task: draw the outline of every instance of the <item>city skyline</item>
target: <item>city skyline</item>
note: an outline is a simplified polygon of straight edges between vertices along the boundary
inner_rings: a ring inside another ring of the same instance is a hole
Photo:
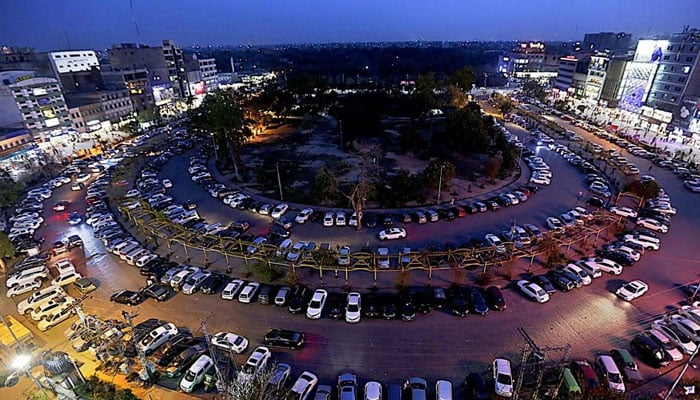
[[[505,0],[501,2],[475,5],[449,0],[429,2],[391,0],[380,2],[362,0],[351,3],[333,0],[292,3],[270,0],[228,2],[219,0],[165,2],[159,1],[145,3],[134,0],[75,1],[68,4],[43,0],[27,3],[16,0],[10,0],[5,5],[0,21],[0,39],[4,45],[33,47],[40,51],[89,48],[103,49],[118,43],[141,43],[158,46],[162,39],[169,38],[184,46],[197,45],[253,45],[342,42],[501,40],[581,40],[585,33],[606,31],[630,33],[636,38],[680,31],[698,20],[698,8],[692,0],[681,0],[670,3],[650,0],[642,1],[623,0],[611,2],[600,0],[565,2],[542,0],[527,2]]]

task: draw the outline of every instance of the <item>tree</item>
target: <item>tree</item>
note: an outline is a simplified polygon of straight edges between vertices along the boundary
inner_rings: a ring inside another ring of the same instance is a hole
[[[206,96],[201,105],[190,113],[190,128],[194,130],[199,129],[205,132],[212,132],[217,145],[215,150],[220,157],[230,159],[233,163],[236,176],[240,180],[239,168],[242,164],[241,156],[243,147],[252,135],[239,100],[233,90],[219,90]],[[226,152],[219,153],[221,148]]]
[[[316,198],[319,203],[329,202],[335,199],[338,189],[338,183],[336,178],[330,170],[325,166],[323,166],[316,171],[314,186],[314,193]]]
[[[236,379],[230,382],[224,394],[226,399],[239,400],[271,400],[277,398],[284,398],[285,390],[269,382],[273,378],[276,364],[272,363],[256,373],[249,379]]]
[[[94,374],[83,383],[78,384],[73,391],[82,399],[103,400],[136,400],[139,398],[129,389],[118,389],[113,383],[104,381],[100,379]]]
[[[502,162],[500,158],[493,156],[489,158],[484,166],[484,172],[483,170],[484,176],[490,181],[488,182],[493,182],[495,178],[501,170]]]
[[[14,181],[8,171],[3,168],[0,172],[0,210],[10,206],[14,204],[19,197],[21,185]]]
[[[510,98],[499,93],[494,93],[492,96],[496,103],[496,108],[504,115],[508,114],[512,110],[514,106]]]
[[[448,85],[448,89],[450,96],[450,104],[453,108],[460,109],[466,106],[468,102],[467,97],[461,89],[454,85]]]
[[[14,257],[16,250],[14,244],[10,241],[8,237],[4,232],[0,231],[0,269],[5,272],[7,271],[6,263],[5,262],[5,258]]]
[[[440,185],[444,188],[448,187],[450,180],[456,177],[456,170],[455,165],[450,162],[437,159],[433,159],[423,171],[423,176],[426,186],[436,191]]]
[[[653,180],[642,181],[637,179],[631,182],[625,186],[624,190],[632,193],[643,198],[644,199],[654,198],[658,197],[659,193],[661,189],[657,181]]]
[[[475,80],[475,73],[473,68],[468,66],[463,67],[463,68],[456,70],[452,76],[448,79],[448,83],[452,84],[464,91],[470,91]]]
[[[435,91],[438,87],[434,73],[431,72],[427,74],[419,76],[416,81],[415,89],[412,95],[412,100],[414,107],[414,116],[422,115],[437,106],[437,99],[435,95]]]
[[[545,100],[546,94],[544,88],[534,80],[527,80],[523,85],[522,89],[528,96],[536,98],[540,100]]]

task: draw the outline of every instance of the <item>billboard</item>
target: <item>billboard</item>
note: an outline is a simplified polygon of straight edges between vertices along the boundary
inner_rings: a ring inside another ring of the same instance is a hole
[[[625,68],[619,93],[620,102],[619,100],[618,108],[635,113],[639,113],[647,98],[658,65],[646,62],[628,62]]]
[[[192,85],[192,91],[193,95],[202,95],[206,93],[206,85],[204,81],[200,81],[202,82],[197,82],[193,84]]]
[[[633,61],[638,62],[656,63],[662,59],[665,51],[669,44],[668,40],[639,40],[635,53]]]
[[[156,106],[160,106],[165,104],[170,103],[174,96],[174,92],[172,88],[168,85],[161,85],[157,86],[153,86],[152,90],[154,99]]]

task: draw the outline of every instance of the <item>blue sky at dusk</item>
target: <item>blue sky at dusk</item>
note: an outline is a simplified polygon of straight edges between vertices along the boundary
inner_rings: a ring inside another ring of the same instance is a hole
[[[116,43],[135,42],[157,45],[165,38],[174,39],[179,45],[208,44],[277,44],[282,43],[435,40],[581,40],[584,33],[606,31],[633,33],[635,37],[680,31],[684,25],[698,26],[700,19],[700,0],[481,0],[355,0],[196,0],[2,0],[0,4],[0,44],[35,47],[40,51],[70,48],[106,48]]]

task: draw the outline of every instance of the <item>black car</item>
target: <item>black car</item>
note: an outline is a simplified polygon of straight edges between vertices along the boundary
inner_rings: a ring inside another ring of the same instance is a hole
[[[115,293],[110,297],[110,301],[120,304],[130,305],[131,306],[140,304],[145,300],[141,293],[129,290],[122,290]]]
[[[598,208],[601,208],[605,206],[605,201],[602,200],[602,199],[595,197],[590,197],[586,202],[587,205]]]
[[[301,332],[292,330],[282,329],[272,329],[264,336],[264,345],[272,347],[280,347],[294,349],[301,349],[305,344],[305,334]]]
[[[466,399],[471,400],[488,400],[490,397],[490,391],[482,375],[478,373],[471,373],[466,376],[464,383],[466,390]]]
[[[550,279],[554,286],[563,292],[568,292],[575,288],[575,283],[570,280],[564,275],[559,271],[553,270],[547,271],[547,277]]]
[[[279,225],[274,224],[269,228],[268,235],[268,236],[273,237],[287,238],[290,236],[290,232]]]
[[[379,294],[372,292],[362,295],[362,312],[365,317],[370,318],[375,318],[379,317],[381,312]]]
[[[437,309],[442,309],[447,306],[448,301],[447,300],[447,295],[445,289],[438,287],[433,287],[431,290],[432,294],[432,298],[431,302],[433,307]]]
[[[155,283],[148,286],[141,290],[141,292],[144,296],[152,298],[158,301],[163,301],[167,299],[170,295],[170,290],[166,287],[159,284]]]
[[[383,226],[386,227],[391,227],[394,225],[394,221],[392,215],[387,213],[386,214],[382,214],[379,219]]]
[[[381,303],[382,318],[388,320],[397,319],[398,300],[398,296],[394,293],[382,293],[380,297]]]
[[[224,281],[224,277],[220,275],[216,274],[211,274],[203,281],[200,287],[201,292],[207,294],[216,294],[220,290],[223,285]]]
[[[480,289],[476,287],[470,287],[466,290],[468,290],[470,304],[473,312],[482,315],[486,315],[489,311],[489,306],[484,295]]]
[[[630,266],[635,262],[634,260],[625,254],[616,251],[604,250],[596,250],[595,253],[599,256],[613,261],[625,267]]]
[[[671,362],[670,356],[666,353],[662,347],[645,334],[639,334],[631,341],[630,346],[632,350],[637,356],[639,358],[649,365],[655,368],[660,368],[667,365]]]
[[[154,280],[159,280],[162,275],[172,266],[168,263],[163,263],[162,260],[155,259],[143,266],[140,270],[140,274],[146,276],[151,277],[156,279]]]
[[[271,303],[271,299],[274,293],[274,288],[272,285],[266,284],[261,284],[259,289],[258,292],[258,297],[257,299],[259,304],[266,305],[270,304]]]
[[[549,294],[553,294],[557,291],[552,283],[546,276],[542,275],[537,275],[532,278],[532,282],[536,283],[538,285]]]
[[[577,288],[579,288],[583,286],[583,279],[579,276],[569,271],[563,270],[559,270],[559,272],[565,276],[568,279],[574,283]]]
[[[449,289],[450,304],[450,308],[453,315],[460,316],[462,317],[467,315],[469,311],[468,303],[463,291],[459,286],[454,285]]]
[[[300,285],[295,287],[288,303],[288,312],[295,314],[300,314],[304,312],[312,295],[311,291],[307,286]]]
[[[250,228],[250,224],[248,221],[240,220],[236,220],[230,224],[230,228],[242,233],[246,231]]]
[[[201,355],[207,351],[207,347],[205,343],[199,343],[192,346],[188,347],[173,358],[165,367],[165,375],[168,377],[178,377]]]
[[[455,214],[448,208],[442,208],[437,210],[438,215],[440,219],[447,221],[451,221],[455,219]]]
[[[401,213],[397,214],[398,219],[401,221],[403,222],[401,223],[407,224],[412,222],[411,214],[403,212],[405,213]]]
[[[293,224],[292,220],[287,217],[282,217],[273,221],[274,224],[278,225],[286,230],[288,230],[292,228]]]
[[[490,308],[498,311],[502,311],[506,309],[506,303],[501,291],[498,287],[494,286],[489,286],[485,291],[486,298]]]
[[[416,309],[414,299],[412,295],[409,291],[405,290],[399,293],[399,313],[403,321],[411,321],[415,319],[416,315]]]
[[[362,219],[362,223],[368,228],[375,228],[377,225],[377,219],[376,215],[369,213],[367,213],[363,215]]]
[[[427,290],[427,288],[417,288],[414,292],[414,298],[417,311],[423,314],[428,314],[431,310],[432,305],[431,298],[431,294]]]
[[[81,237],[77,235],[72,235],[67,238],[67,243],[69,248],[82,247],[83,245],[83,241]]]
[[[339,293],[335,292],[330,292],[327,299],[326,308],[327,309],[329,318],[336,320],[342,319],[344,315],[345,297]]]

